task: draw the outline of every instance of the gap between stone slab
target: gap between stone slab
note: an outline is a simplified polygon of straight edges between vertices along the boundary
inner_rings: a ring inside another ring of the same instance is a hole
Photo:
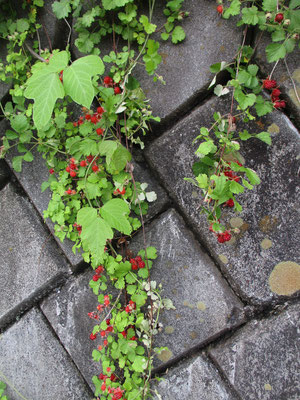
[[[94,394],[86,380],[69,353],[60,340],[59,336],[56,333],[50,322],[47,318],[45,314],[43,312],[40,306],[40,304],[38,304],[37,307],[38,309],[41,314],[41,316],[48,328],[51,333],[59,343],[60,345],[63,349],[70,361],[78,372],[80,376],[84,382],[88,390],[94,398]]]

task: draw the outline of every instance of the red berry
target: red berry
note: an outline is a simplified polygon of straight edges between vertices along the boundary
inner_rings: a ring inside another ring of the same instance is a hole
[[[95,172],[99,171],[99,167],[95,164],[92,166],[92,170]]]
[[[73,126],[76,127],[78,126],[78,123],[77,122],[73,122]]]
[[[99,274],[103,272],[104,271],[104,267],[101,265],[97,267],[95,271],[98,275]]]
[[[271,89],[275,88],[277,86],[277,82],[274,80],[265,79],[264,81],[263,79],[263,87],[270,90]]]
[[[274,106],[274,108],[279,109],[277,108],[281,108],[281,101],[275,101]]]
[[[138,267],[140,268],[144,268],[145,266],[145,262],[144,261],[140,261],[139,263],[138,261]]]
[[[90,156],[87,156],[87,160],[90,164],[93,160],[95,158],[91,155],[88,155]]]
[[[70,189],[68,189],[65,193],[69,195],[73,194],[72,193],[72,190]]]
[[[82,167],[86,167],[87,166],[87,162],[85,160],[81,160],[83,161],[80,161],[80,166]]]
[[[94,276],[93,274],[92,280],[96,282],[97,281],[99,280],[100,276],[96,274]]]
[[[106,390],[106,385],[104,382],[101,386],[101,390],[104,391]]]
[[[104,78],[104,84],[107,86],[112,86],[113,84],[113,79],[111,77],[107,76],[105,77]]]
[[[282,92],[278,89],[274,89],[271,94],[272,97],[279,97],[281,93]]]
[[[121,94],[122,91],[121,91],[120,87],[116,86],[114,89],[114,93],[117,94]]]
[[[90,335],[90,339],[93,340],[95,340],[97,336],[96,335],[96,334],[91,333]]]
[[[222,5],[218,5],[216,9],[219,14],[223,14],[223,6]]]
[[[286,106],[286,102],[282,100],[281,102],[280,100],[280,106],[281,108],[285,108]]]
[[[84,121],[83,120],[79,120],[78,123],[78,125],[82,125]]]
[[[77,175],[76,171],[72,170],[70,172],[70,176],[73,178],[77,176]]]
[[[68,165],[66,168],[66,172],[70,173],[68,172],[70,172],[70,167]]]
[[[229,241],[231,238],[231,234],[228,232],[230,231],[226,231],[223,235],[224,241]]]
[[[97,135],[103,135],[104,130],[101,128],[97,128],[96,131]]]
[[[73,170],[77,169],[77,165],[73,163],[72,162],[69,166],[71,170]]]
[[[98,119],[96,115],[94,115],[91,117],[91,121],[93,124],[97,124],[98,123]]]
[[[101,115],[102,114],[104,113],[104,109],[102,107],[98,107],[97,109],[97,113]]]
[[[103,341],[104,346],[107,346],[108,342],[106,339]]]
[[[101,331],[100,334],[103,338],[104,337],[106,336],[106,332],[105,331]]]
[[[53,173],[55,172],[53,168],[51,168],[50,170],[49,168],[49,173],[51,174],[55,174]]]
[[[226,206],[230,207],[234,207],[234,203],[233,199],[228,199],[230,200],[226,201],[225,205],[226,203]]]
[[[279,14],[276,14],[275,18],[275,22],[281,23],[284,18],[284,15],[281,13],[277,13]]]

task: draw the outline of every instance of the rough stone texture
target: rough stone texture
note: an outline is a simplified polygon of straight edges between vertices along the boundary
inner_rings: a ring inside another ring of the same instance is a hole
[[[200,126],[212,126],[212,110],[219,110],[223,115],[228,111],[229,97],[222,99],[213,98],[196,110],[169,131],[155,141],[147,150],[146,155],[151,166],[157,170],[169,194],[178,204],[182,212],[199,235],[200,239],[207,247],[230,280],[232,285],[247,300],[257,304],[262,304],[278,297],[271,292],[268,285],[268,279],[274,267],[281,261],[292,261],[299,263],[300,258],[298,225],[299,219],[299,188],[297,184],[299,163],[298,158],[300,146],[300,135],[285,115],[278,111],[260,119],[249,126],[251,133],[265,131],[271,132],[273,142],[271,147],[256,139],[243,143],[241,153],[245,159],[245,165],[257,171],[262,183],[252,190],[237,197],[243,208],[243,212],[237,217],[232,210],[224,209],[223,216],[228,228],[239,226],[240,234],[234,236],[232,240],[225,244],[219,244],[213,234],[209,233],[205,215],[200,214],[201,197],[199,191],[189,183],[184,181],[184,177],[193,177],[191,166],[196,159],[195,152],[200,143],[192,145],[192,141],[198,135]],[[244,126],[238,122],[238,129],[243,130]]]
[[[208,256],[202,250],[179,216],[173,209],[162,215],[147,227],[146,232],[147,245],[156,246],[158,253],[158,257],[155,261],[151,273],[151,280],[161,282],[163,286],[162,297],[171,299],[176,309],[161,313],[161,321],[164,326],[163,332],[158,335],[156,345],[169,347],[170,352],[165,351],[159,357],[158,365],[183,355],[188,350],[197,346],[217,336],[231,327],[236,326],[242,322],[242,305],[233,294]],[[141,232],[133,241],[131,248],[135,250],[139,250],[144,247]]]
[[[49,238],[31,204],[26,199],[19,195],[10,183],[0,192],[0,213],[1,217],[0,232],[1,239],[0,246],[0,285],[1,289],[0,304],[0,327],[8,322],[19,312],[27,308],[38,298],[53,286],[67,274],[67,266],[62,255],[58,254],[58,249],[53,240]]]
[[[168,370],[167,374],[163,376],[164,380],[157,384],[156,388],[163,400],[235,400],[236,398],[224,384],[213,364],[203,355],[195,357],[188,361],[181,363],[175,368]],[[156,395],[154,399],[158,399]]]
[[[292,77],[296,86],[299,99],[300,97],[300,53],[295,47],[294,51],[286,56],[286,62],[289,70],[287,70],[284,60],[280,59],[271,78],[276,80],[282,93],[281,98],[287,101],[288,106],[291,113],[291,118],[295,119],[296,123],[300,128],[300,103],[298,99],[291,79],[289,73]],[[268,63],[267,60],[265,50],[266,46],[271,43],[271,40],[267,33],[265,32],[258,44],[256,52],[256,59],[260,67],[262,73],[265,78],[270,74],[276,63]],[[257,41],[259,36],[258,34]]]
[[[290,307],[279,315],[260,321],[253,321],[243,328],[235,335],[224,343],[220,343],[216,348],[209,351],[213,358],[220,366],[232,385],[236,388],[242,399],[253,400],[261,399],[268,400],[298,400],[300,391],[300,367],[299,350],[300,346],[299,339],[300,320],[299,303]]]
[[[159,83],[153,83],[153,78],[148,76],[144,68],[138,68],[135,72],[150,102],[154,114],[162,117],[162,126],[183,114],[199,97],[207,94],[206,89],[213,76],[209,71],[210,65],[221,60],[226,61],[233,59],[242,38],[242,32],[240,28],[235,27],[234,23],[218,18],[215,3],[208,0],[190,0],[184,3],[183,10],[191,13],[182,23],[187,38],[182,43],[175,45],[170,42],[164,42],[158,33],[154,38],[160,42],[159,52],[163,60],[156,72],[163,77],[166,82],[165,86]],[[166,22],[163,12],[165,1],[158,0],[155,5],[153,21],[159,28]],[[101,57],[112,49],[111,39],[105,39],[100,43]],[[83,56],[73,44],[72,49],[77,58]],[[218,30],[218,36],[214,33]],[[146,8],[145,13],[149,13]]]
[[[9,170],[4,160],[0,159],[0,191],[8,181],[10,176]]]
[[[92,395],[72,361],[58,341],[53,335],[37,309],[33,309],[16,323],[1,336],[0,345],[1,380],[3,374],[12,384],[24,398],[32,400],[43,400],[73,399],[92,400]],[[5,392],[10,400],[16,400],[20,398],[9,386],[6,392]]]
[[[41,308],[57,334],[66,349],[92,389],[94,390],[94,386],[92,382],[92,376],[101,373],[101,364],[92,361],[92,352],[99,345],[98,340],[92,341],[88,338],[97,322],[88,317],[88,313],[95,311],[98,303],[96,297],[89,286],[89,282],[94,274],[90,269],[82,275],[72,279],[65,285],[61,289],[57,289],[41,304]]]

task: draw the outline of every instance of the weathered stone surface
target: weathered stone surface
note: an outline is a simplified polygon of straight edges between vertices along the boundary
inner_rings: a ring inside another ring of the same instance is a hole
[[[223,220],[229,228],[238,227],[241,231],[229,242],[220,245],[213,234],[209,232],[205,215],[200,214],[201,197],[199,190],[183,179],[194,176],[191,168],[196,158],[194,153],[200,143],[192,145],[192,141],[198,135],[200,126],[209,126],[213,123],[212,112],[218,110],[224,115],[229,111],[229,97],[222,99],[212,99],[200,107],[154,142],[147,150],[146,155],[151,166],[157,170],[169,194],[178,204],[182,212],[199,235],[201,241],[205,244],[230,280],[233,287],[247,300],[257,304],[268,302],[279,297],[270,291],[268,280],[272,271],[277,264],[284,261],[291,261],[299,264],[299,188],[297,184],[299,164],[298,157],[300,146],[300,135],[285,115],[278,111],[251,123],[248,127],[251,133],[270,131],[273,142],[271,147],[256,139],[242,143],[241,153],[245,160],[245,166],[256,170],[261,179],[261,184],[256,188],[236,197],[243,207],[243,212],[237,216],[232,210],[224,209]],[[244,126],[238,122],[238,130],[243,130]]]
[[[170,351],[164,351],[159,357],[157,365],[174,359],[182,355],[187,351],[217,336],[231,327],[239,324],[242,320],[242,305],[233,294],[209,257],[204,253],[195,239],[185,226],[182,220],[174,210],[170,210],[161,215],[159,219],[151,223],[146,230],[146,237],[147,245],[156,246],[158,253],[158,257],[154,262],[151,272],[151,279],[163,284],[163,297],[171,299],[176,309],[162,312],[160,321],[164,324],[163,332],[157,335],[155,346],[168,346]],[[133,241],[131,248],[137,251],[144,247],[141,232]]]
[[[92,279],[93,273],[91,269],[81,275],[71,279],[61,288],[56,290],[41,304],[41,308],[57,334],[64,346],[92,389],[94,390],[94,386],[92,382],[93,375],[98,375],[102,371],[99,363],[93,362],[92,357],[92,352],[99,345],[98,340],[92,341],[89,337],[96,322],[88,317],[88,313],[95,311],[98,303],[96,297],[89,286],[89,281]]]
[[[286,56],[285,61],[280,59],[271,78],[276,80],[280,89],[282,92],[281,98],[287,101],[289,107],[291,112],[291,118],[294,118],[299,128],[300,126],[300,102],[296,97],[300,98],[300,52],[295,47],[294,51]],[[260,40],[258,34],[257,41],[259,40],[256,52],[256,59],[260,67],[262,72],[265,77],[269,76],[275,65],[275,63],[268,63],[266,56],[265,49],[268,44],[273,43],[267,33],[265,31],[264,34]],[[297,96],[292,80],[293,80],[297,90]]]
[[[0,327],[8,322],[19,312],[27,308],[43,294],[52,287],[65,276],[68,270],[63,256],[58,253],[58,249],[53,240],[49,238],[43,226],[31,204],[26,199],[19,195],[10,183],[0,192],[0,213],[1,217],[0,232],[1,239],[0,246],[0,286],[1,290],[0,303]]]
[[[53,335],[40,313],[37,309],[33,309],[1,335],[0,350],[1,380],[5,376],[24,398],[32,400],[54,400],[71,398],[76,399],[90,400],[92,395],[74,364],[58,341]],[[8,387],[6,392],[9,399],[16,400],[20,398],[12,387]]]
[[[263,320],[257,321],[253,321],[244,327],[235,335],[224,343],[220,343],[216,348],[211,350],[210,353],[214,359],[220,366],[232,385],[236,388],[242,399],[253,400],[261,399],[270,400],[298,400],[300,391],[300,374],[299,341],[300,318],[299,303],[290,307],[279,315]]]
[[[157,384],[156,388],[158,392],[163,400],[235,400],[236,398],[225,385],[213,364],[209,361],[205,355],[191,358],[190,360],[181,363],[176,367],[168,370],[167,374],[163,376],[164,380]]]
[[[8,182],[10,175],[9,170],[5,162],[5,161],[0,159],[0,190],[2,189],[4,185]]]

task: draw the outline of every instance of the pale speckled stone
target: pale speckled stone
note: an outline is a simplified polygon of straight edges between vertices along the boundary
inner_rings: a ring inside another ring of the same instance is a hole
[[[225,342],[218,345],[210,351],[211,355],[240,395],[242,399],[253,400],[263,399],[268,400],[298,400],[300,391],[300,363],[299,354],[300,342],[299,338],[300,326],[299,303],[289,307],[279,315],[259,321],[253,321],[244,327],[236,334]]]
[[[35,308],[30,311],[11,327],[1,335],[0,348],[1,381],[3,379],[3,374],[20,393],[23,397],[29,400],[56,400],[71,399],[92,400],[92,394],[79,373],[74,364],[59,342],[54,336],[42,317],[40,312]],[[9,385],[5,393],[10,400],[19,400],[20,398]]]
[[[168,346],[170,351],[159,356],[156,365],[173,360],[192,348],[219,335],[228,329],[241,323],[243,319],[242,305],[233,294],[210,258],[203,251],[193,236],[188,230],[180,217],[173,209],[164,213],[146,228],[146,237],[147,245],[156,246],[158,256],[153,265],[151,272],[151,280],[162,283],[163,289],[162,296],[172,300],[176,310],[162,312],[160,320],[167,329],[160,333],[155,339],[155,346]],[[143,238],[140,232],[133,240],[130,246],[135,252],[143,247]],[[172,326],[172,333],[169,333]]]
[[[277,127],[276,133],[271,134],[273,144],[269,146],[255,138],[242,144],[241,153],[246,161],[245,166],[255,169],[261,179],[261,184],[237,197],[243,208],[243,212],[236,216],[232,210],[224,209],[222,221],[231,229],[230,221],[239,224],[240,234],[234,236],[228,244],[219,244],[213,234],[208,231],[209,225],[204,214],[200,214],[199,206],[202,202],[199,189],[198,198],[191,194],[198,189],[183,179],[186,177],[193,177],[192,166],[197,159],[194,153],[200,143],[192,144],[193,139],[198,135],[201,126],[209,127],[212,123],[212,110],[218,110],[224,115],[228,110],[228,96],[222,99],[212,98],[151,144],[146,151],[146,156],[152,168],[156,169],[168,192],[198,234],[200,239],[207,247],[230,281],[232,286],[247,300],[257,304],[269,302],[277,297],[269,289],[268,278],[275,265],[282,261],[290,261],[299,262],[300,257],[299,236],[299,192],[298,178],[300,143],[299,133],[285,115],[278,111],[259,119],[258,123],[252,122],[248,127],[252,134],[267,130],[272,125],[272,132]],[[262,239],[271,239],[273,246],[267,251],[261,248]],[[224,263],[218,254],[225,256],[229,263]],[[238,123],[237,129],[244,130],[244,125]],[[240,220],[230,220],[234,217]]]
[[[174,368],[169,369],[167,374],[163,376],[164,380],[157,384],[155,388],[162,397],[163,400],[235,400],[236,398],[225,385],[213,364],[203,355],[201,355],[184,362]],[[159,399],[156,395],[154,399]]]
[[[26,309],[35,301],[48,291],[67,275],[68,268],[63,256],[59,254],[58,248],[53,240],[49,238],[36,212],[27,199],[18,194],[12,185],[8,184],[0,193],[0,213],[1,217],[0,232],[1,241],[0,242],[0,286],[1,290],[0,303],[0,326],[4,325],[12,319],[17,313]]]

